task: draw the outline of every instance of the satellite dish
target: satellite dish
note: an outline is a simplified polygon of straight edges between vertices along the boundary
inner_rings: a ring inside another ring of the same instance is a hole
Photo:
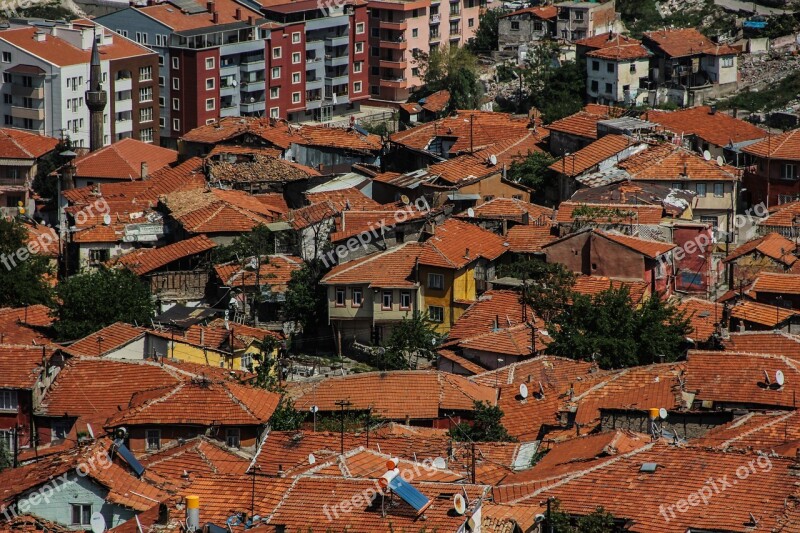
[[[722,156],[718,156],[716,160],[718,165],[721,167],[724,166],[724,160]]]
[[[703,155],[704,159],[708,162],[711,158],[711,154],[708,150],[704,150]]]
[[[519,389],[519,395],[524,399],[528,398],[529,392],[527,386],[525,383],[521,383]]]
[[[103,224],[107,226],[111,224],[112,220],[110,214],[104,214],[103,217]]]
[[[446,469],[447,466],[446,461],[443,457],[436,457],[433,461],[433,467],[437,469],[442,470]]]
[[[308,457],[308,461],[310,465],[312,465],[316,463],[316,459],[313,453],[310,453]]]
[[[318,406],[314,405],[312,405],[309,410],[310,410],[311,413],[315,413],[318,412]]]
[[[785,378],[784,374],[781,370],[777,370],[775,374],[775,381],[779,386],[783,386],[785,382]]]
[[[659,417],[662,419],[667,419],[668,415],[668,413],[666,409],[664,408],[660,408],[659,411]]]
[[[405,195],[401,195],[400,199],[401,201],[404,205],[408,205],[410,202],[410,200],[408,196],[404,194]]]
[[[90,424],[87,424],[87,430],[92,440],[95,440],[95,436],[92,428]]]
[[[466,503],[463,495],[459,494],[455,494],[453,500],[454,509],[459,515],[463,515],[466,511]]]
[[[498,160],[497,159],[496,155],[493,154],[489,156],[489,163],[493,166],[497,165]]]
[[[106,528],[106,522],[104,516],[99,512],[94,512],[91,516],[90,520],[91,528],[92,533],[103,533]]]
[[[475,217],[475,212],[473,208],[468,208],[467,213],[468,217],[473,218]]]

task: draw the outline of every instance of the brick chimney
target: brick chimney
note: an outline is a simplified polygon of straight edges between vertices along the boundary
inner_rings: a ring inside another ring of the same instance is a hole
[[[143,161],[142,163],[141,161],[140,172],[140,178],[145,181],[148,177],[148,166],[147,162]]]

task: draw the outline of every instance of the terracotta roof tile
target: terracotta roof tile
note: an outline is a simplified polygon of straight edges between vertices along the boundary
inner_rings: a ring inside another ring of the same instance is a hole
[[[30,346],[0,345],[0,388],[32,390],[42,370],[43,358],[49,358],[53,353],[53,349],[40,346]]]
[[[269,286],[272,293],[285,293],[293,271],[299,270],[303,264],[303,260],[299,257],[288,255],[276,254],[267,257],[261,262],[259,270],[259,283],[263,286]],[[244,269],[236,261],[213,266],[223,285],[241,287],[256,287],[256,270]]]
[[[140,462],[148,470],[179,483],[183,481],[184,472],[188,472],[190,480],[200,476],[212,476],[216,474],[234,475],[241,476],[247,471],[251,460],[246,457],[228,449],[217,441],[201,436],[162,450],[154,454],[141,458]]]
[[[522,324],[503,329],[500,329],[477,336],[460,340],[458,346],[462,348],[484,352],[518,356],[531,356],[534,352],[532,341],[533,334],[532,329],[528,324]],[[535,329],[536,343],[535,349],[542,352],[552,340],[545,330]]]
[[[320,412],[333,412],[339,409],[335,402],[341,399],[348,399],[352,404],[350,409],[364,411],[372,407],[374,413],[382,417],[397,420],[409,418],[413,420],[438,419],[441,411],[474,411],[473,401],[486,401],[493,405],[495,401],[495,392],[492,388],[472,383],[463,377],[438,371],[394,371],[390,372],[374,372],[329,378],[320,382],[313,390],[297,399],[295,403],[297,409],[306,410],[312,405],[318,405]]]
[[[665,254],[677,246],[674,244],[651,240],[620,234],[604,232],[599,230],[594,230],[594,233],[614,242],[618,244],[622,245],[651,259],[656,259],[660,256]]]
[[[646,225],[659,225],[663,217],[663,208],[659,205],[638,205],[607,203],[593,203],[589,204],[569,201],[564,201],[559,205],[556,217],[556,223],[571,224],[577,221],[593,221],[598,224],[635,223]],[[574,210],[585,210],[587,207],[594,216],[573,216]]]
[[[181,138],[183,142],[215,145],[220,142],[233,140],[247,133],[255,136],[271,145],[278,147],[284,150],[290,147],[296,136],[295,128],[284,121],[260,117],[225,117],[212,124],[200,126],[184,134]]]
[[[703,157],[684,148],[670,144],[662,144],[636,154],[616,165],[627,172],[633,180],[667,180],[671,181],[692,180],[733,180],[737,178],[735,169],[728,167],[720,167],[716,161],[706,161]]]
[[[331,148],[361,152],[367,152],[371,153],[381,151],[382,143],[380,136],[372,134],[364,135],[354,129],[334,128],[312,125],[302,125],[297,132],[298,138],[293,139],[294,143],[302,145]]]
[[[55,138],[20,130],[8,128],[0,128],[0,158],[13,159],[37,159],[54,150],[60,140]]]
[[[761,293],[791,295],[800,295],[800,275],[796,274],[788,274],[765,272],[761,272],[748,290],[748,294],[753,293],[757,294]]]
[[[552,4],[547,6],[537,6],[520,9],[509,13],[503,14],[502,17],[504,18],[528,13],[537,18],[544,19],[542,20],[554,19],[557,15],[558,8]]]
[[[146,329],[121,322],[116,322],[75,342],[64,349],[65,352],[74,356],[88,356],[97,357],[105,355],[122,347],[144,336]]]
[[[728,45],[718,45],[694,28],[674,28],[663,30],[645,32],[645,43],[657,46],[669,57],[676,58],[702,54],[717,55],[725,55],[738,54],[737,50]]]
[[[556,161],[549,168],[557,172],[573,177],[581,174],[591,169],[602,162],[615,157],[621,152],[633,144],[632,140],[625,136],[621,135],[610,134],[604,136],[572,154]]]
[[[225,160],[209,162],[208,167],[209,181],[220,182],[224,184],[236,184],[247,187],[247,185],[253,183],[274,182],[284,184],[288,182],[308,179],[312,176],[320,176],[319,172],[314,169],[275,157],[267,157],[259,155],[248,161],[229,162]]]
[[[460,268],[474,261],[480,257],[491,261],[496,259],[509,249],[505,239],[491,232],[457,219],[449,219],[442,224],[435,227],[432,237],[425,241],[426,245],[434,248],[452,264],[454,268]],[[426,264],[423,258],[420,263]]]
[[[185,31],[203,28],[210,28],[222,24],[233,24],[239,22],[235,13],[235,8],[241,7],[241,18],[246,21],[249,15],[261,20],[262,16],[258,11],[242,6],[230,0],[216,0],[214,6],[217,16],[217,21],[205,8],[206,6],[204,2],[197,0],[196,5],[205,9],[198,13],[188,13],[169,2],[137,8],[139,11],[169,27],[174,31]]]
[[[437,354],[440,359],[444,359],[460,366],[472,375],[473,375],[485,372],[487,369],[474,362],[459,355],[455,352],[451,350],[442,348],[437,351]]]
[[[542,247],[556,238],[549,225],[518,225],[508,230],[506,236],[511,252],[518,253],[538,253],[542,251]]]
[[[128,269],[138,276],[146,275],[173,262],[189,257],[194,257],[213,248],[217,245],[203,234],[158,248],[142,248],[114,259],[114,263]]]
[[[336,231],[330,234],[330,240],[335,243],[351,237],[371,232],[380,232],[382,228],[390,229],[407,223],[425,218],[433,213],[433,211],[417,210],[409,206],[387,210],[384,205],[384,210],[370,210],[366,211],[352,210],[342,211],[336,221]]]
[[[733,332],[726,338],[722,340],[725,350],[735,352],[771,354],[785,356],[794,360],[800,361],[800,337],[780,331],[748,331],[744,332]]]
[[[273,158],[280,158],[282,154],[282,150],[271,147],[247,145],[223,144],[216,144],[211,150],[206,157],[206,159],[215,159],[215,156],[228,155],[245,155],[253,157],[258,156]]]
[[[327,200],[300,208],[292,210],[285,216],[295,230],[300,230],[320,223],[337,215],[338,211],[332,202]]]
[[[266,224],[274,221],[281,215],[275,212],[252,196],[243,191],[214,189],[206,190],[195,189],[186,191],[173,192],[162,197],[162,202],[170,212],[171,216],[179,222],[187,232],[195,234],[231,233],[248,231],[260,224]]]
[[[575,43],[580,46],[584,46],[594,49],[586,54],[589,57],[595,57],[613,60],[622,60],[641,59],[650,57],[652,53],[642,45],[641,41],[616,33],[607,33],[587,38]]]
[[[723,451],[732,450],[746,450],[770,452],[774,452],[784,456],[795,457],[800,437],[800,426],[797,422],[798,411],[777,411],[775,412],[750,412],[735,419],[731,422],[713,428],[700,438],[690,441],[691,445],[701,447],[712,447]]]
[[[450,92],[446,90],[440,90],[420,100],[419,105],[424,109],[432,113],[438,113],[444,110],[450,101]]]
[[[727,263],[748,254],[756,252],[771,258],[788,266],[792,265],[797,261],[797,257],[793,253],[796,246],[791,240],[777,233],[770,233],[757,239],[752,240],[740,245],[722,260]]]
[[[551,131],[572,135],[588,139],[597,139],[597,123],[607,118],[601,115],[594,114],[583,111],[574,114],[551,123],[546,127]]]
[[[797,315],[800,311],[788,309],[760,303],[748,300],[741,300],[731,308],[730,316],[746,322],[754,323],[763,326],[774,327]]]
[[[131,138],[126,138],[76,159],[73,163],[76,177],[96,179],[113,179],[129,181],[141,179],[141,164],[146,163],[149,174],[177,162],[179,154],[175,151]]]
[[[689,319],[692,331],[689,336],[695,341],[704,342],[708,340],[716,330],[715,323],[723,320],[723,305],[717,302],[713,302],[699,298],[686,298],[677,304],[677,308],[685,313],[685,317]]]
[[[386,462],[393,456],[375,450],[359,447],[325,459],[304,471],[302,475],[312,475],[348,478],[377,479],[387,472]],[[418,461],[400,459],[397,466],[401,475],[405,472],[415,476],[415,481],[421,481],[451,483],[459,482],[465,480],[465,473],[458,473],[448,469],[431,469],[423,468],[422,458]]]
[[[577,275],[575,279],[575,283],[572,288],[573,292],[589,296],[594,296],[602,292],[612,289],[618,290],[622,288],[627,288],[631,298],[631,302],[635,305],[642,303],[650,288],[648,282],[644,281],[615,279],[604,276]]]
[[[320,203],[328,200],[332,203],[338,211],[353,210],[360,211],[379,210],[382,206],[377,202],[368,197],[361,191],[353,187],[348,188],[314,193],[305,192],[305,196],[310,204]]]
[[[742,149],[744,152],[757,157],[769,157],[773,159],[786,160],[800,160],[800,129],[794,129],[776,136],[772,136],[759,142],[747,146]]]
[[[34,305],[20,308],[0,308],[0,344],[10,344],[27,345],[36,344],[40,345],[47,344],[50,340],[46,333],[46,328],[52,325],[53,320],[50,314],[50,309],[43,305]]]
[[[448,335],[449,340],[469,338],[491,332],[495,328],[495,319],[500,318],[499,327],[506,328],[523,324],[522,313],[522,305],[519,292],[508,290],[490,290],[481,295],[461,316],[452,327]],[[531,307],[528,305],[526,312],[527,317],[535,316]]]
[[[513,220],[522,223],[544,225],[548,224],[552,218],[554,211],[552,208],[542,206],[518,199],[498,197],[483,203],[473,209],[474,213],[474,218],[480,219],[498,219]],[[456,217],[464,219],[472,218],[465,213],[461,213]]]
[[[649,121],[660,125],[678,135],[694,135],[700,139],[717,146],[724,146],[765,138],[767,132],[749,122],[735,118],[723,112],[716,112],[712,114],[710,106],[700,106],[674,111],[663,111],[653,110],[646,113],[644,118]]]

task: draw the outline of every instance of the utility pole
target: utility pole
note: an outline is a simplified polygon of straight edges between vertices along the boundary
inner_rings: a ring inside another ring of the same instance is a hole
[[[353,404],[348,400],[338,400],[334,403],[341,408],[340,413],[340,452],[343,456],[344,450],[344,413],[345,407],[349,407]]]
[[[471,483],[474,484],[476,483],[476,459],[475,442],[471,440]]]

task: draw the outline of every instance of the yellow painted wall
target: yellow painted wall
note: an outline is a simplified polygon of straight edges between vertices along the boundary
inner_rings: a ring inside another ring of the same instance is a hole
[[[209,349],[205,349],[192,345],[176,341],[174,344],[174,351],[171,345],[168,353],[169,357],[182,361],[193,363],[225,368],[236,370],[242,370],[241,363],[242,356],[246,354],[253,356],[260,353],[257,347],[253,344],[244,350],[240,350],[232,354]],[[253,366],[257,368],[258,362],[253,359]],[[277,355],[277,349],[272,353],[273,357]]]
[[[476,285],[474,275],[474,264],[458,271],[420,265],[420,279],[423,286],[424,302],[423,309],[426,313],[431,305],[444,308],[443,316],[444,320],[436,326],[436,331],[441,334],[447,334],[450,329],[461,316],[469,305],[469,303],[456,303],[456,300],[471,302],[476,300]],[[444,290],[431,289],[428,285],[428,273],[435,273],[444,275]]]
[[[502,180],[502,171],[484,179],[461,188],[458,192],[464,194],[477,194],[481,197],[476,201],[476,205],[480,205],[485,202],[484,197],[488,196],[492,196],[496,198],[511,198],[518,196],[522,201],[530,202],[530,193],[522,187]]]

